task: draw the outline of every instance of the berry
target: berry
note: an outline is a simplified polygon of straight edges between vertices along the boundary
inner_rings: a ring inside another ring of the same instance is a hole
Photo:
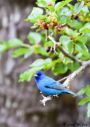
[[[60,24],[61,23],[57,22],[57,26],[60,26]]]
[[[77,20],[78,18],[78,16],[77,16],[73,19]]]
[[[37,26],[38,24],[39,23],[34,23],[34,26]]]
[[[43,22],[42,24],[43,28],[46,24],[46,22]]]
[[[42,24],[43,22],[43,20],[39,20],[39,23]]]
[[[46,52],[49,52],[51,47],[48,47],[46,50]]]
[[[45,24],[44,29],[48,29],[47,24],[46,26]]]

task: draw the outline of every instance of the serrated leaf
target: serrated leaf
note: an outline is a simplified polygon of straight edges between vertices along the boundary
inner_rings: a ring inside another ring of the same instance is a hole
[[[57,21],[61,23],[61,24],[66,23],[70,23],[71,21],[70,17],[65,15],[62,15],[57,17]]]
[[[70,26],[76,29],[79,29],[83,27],[81,26],[83,26],[81,22],[79,22],[76,20],[71,20],[71,22],[69,24]]]
[[[41,35],[38,33],[34,32],[30,32],[27,37],[28,38],[30,43],[32,44],[36,44],[40,43],[41,39]]]
[[[77,104],[79,105],[83,105],[88,102],[90,101],[90,97],[87,97],[83,99]]]
[[[24,54],[24,59],[26,59],[27,58],[35,52],[35,49],[31,48],[28,50],[29,51]]]
[[[46,17],[46,15],[42,15],[43,13],[43,9],[36,7],[34,7],[31,13],[25,21],[31,20],[29,21],[33,23],[38,22],[39,19],[42,19]]]
[[[60,2],[55,5],[56,7],[55,6],[56,10],[56,11],[60,8],[64,6],[73,0],[66,0],[61,2]]]
[[[86,23],[80,30],[81,33],[86,33],[90,32],[90,23]]]
[[[59,39],[60,43],[62,43],[64,45],[70,42],[71,40],[69,39],[71,38],[65,35],[61,36]]]
[[[53,66],[52,70],[55,76],[59,74],[63,74],[67,72],[68,68],[65,64],[58,62],[60,63],[56,63],[54,67]]]
[[[86,95],[90,96],[90,86],[88,86],[84,88],[81,88],[85,91]]]
[[[12,56],[15,58],[20,56],[26,53],[29,49],[27,48],[18,48],[20,49],[16,49],[13,53]]]
[[[31,29],[37,28],[38,26],[39,25],[35,26],[31,26]]]
[[[80,2],[79,2],[75,4],[74,9],[74,11],[77,15],[79,13],[84,5],[84,1]]]
[[[43,66],[44,66],[52,61],[52,59],[50,58],[46,58],[48,59],[38,59],[33,62],[30,66],[30,67]]]
[[[44,66],[43,70],[45,71],[55,66],[56,63],[60,62],[60,59],[56,59],[58,60],[53,60],[53,61]]]
[[[73,30],[67,27],[64,27],[64,31],[67,35],[71,36],[69,35],[74,35],[74,34]]]
[[[13,38],[15,39],[12,39],[7,42],[4,41],[0,43],[0,53],[6,50],[11,48],[15,48],[21,46],[22,46],[23,42],[23,41],[17,38]]]
[[[47,6],[47,7],[50,11],[54,12],[55,10],[54,6]]]
[[[37,0],[39,1],[35,3],[40,7],[47,7],[47,2],[46,4],[45,0]]]
[[[70,10],[66,7],[63,7],[57,10],[57,14],[58,16],[62,15],[71,16],[72,15],[72,11],[68,11]]]
[[[45,43],[44,46],[47,47],[53,46],[55,44],[51,41],[49,41]]]
[[[77,94],[81,96],[82,95],[86,92],[82,89],[81,89]]]
[[[36,54],[39,54],[44,56],[48,56],[48,54],[45,49],[46,48],[40,47],[36,47],[35,50]]]
[[[75,45],[75,49],[79,52],[84,53],[82,54],[88,53],[88,50],[85,44],[81,42],[76,42]]]
[[[44,67],[42,66],[38,66],[40,67],[35,67],[30,69],[26,71],[22,74],[20,74],[19,81],[17,82],[23,82],[25,80],[29,82],[34,74],[38,71],[42,69]]]
[[[70,61],[72,62],[67,64],[68,68],[72,71],[70,72],[73,72],[79,68],[80,66],[80,64],[76,61]]]

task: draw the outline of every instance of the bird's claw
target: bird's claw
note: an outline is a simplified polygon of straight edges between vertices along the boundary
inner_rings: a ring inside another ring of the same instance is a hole
[[[43,95],[42,94],[43,100],[40,100],[41,104],[44,106],[46,105],[44,104],[48,101],[52,100],[52,96],[48,96],[46,97]]]
[[[59,98],[59,96],[57,95],[52,95],[55,97]]]

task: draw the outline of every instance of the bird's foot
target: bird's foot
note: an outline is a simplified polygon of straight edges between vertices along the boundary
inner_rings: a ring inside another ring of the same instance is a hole
[[[59,98],[59,96],[57,95],[52,95],[55,97]]]
[[[43,97],[43,100],[40,100],[41,104],[44,106],[46,105],[44,104],[48,101],[52,100],[52,96],[49,96],[45,97],[44,95],[40,95]]]

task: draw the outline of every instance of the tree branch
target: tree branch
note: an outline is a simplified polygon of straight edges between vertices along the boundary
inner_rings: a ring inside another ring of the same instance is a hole
[[[88,61],[83,61],[83,65],[77,70],[68,76],[66,80],[63,84],[63,85],[68,86],[70,81],[76,77],[76,76],[82,72],[88,67],[90,66],[90,60]]]
[[[63,54],[74,61],[76,61],[80,63],[81,66],[83,61],[75,58],[74,56],[67,53],[62,47],[61,45],[60,47],[58,47]]]

